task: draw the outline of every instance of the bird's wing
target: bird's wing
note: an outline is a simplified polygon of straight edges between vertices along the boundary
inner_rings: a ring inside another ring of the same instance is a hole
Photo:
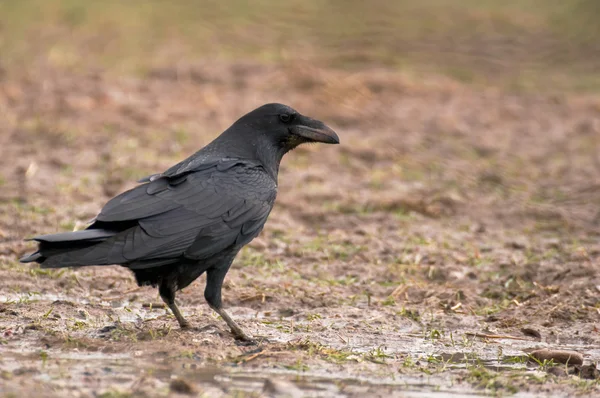
[[[113,223],[136,221],[137,225],[120,233],[114,238],[95,246],[94,250],[105,250],[109,258],[103,260],[112,263],[131,263],[133,268],[153,266],[161,261],[148,261],[182,256],[195,260],[208,258],[233,245],[242,245],[249,242],[260,232],[273,205],[276,193],[276,184],[259,165],[242,161],[228,160],[202,169],[175,175],[171,177],[162,176],[144,185],[139,186],[113,199],[102,209],[95,222],[106,229]]]
[[[162,173],[152,174],[137,181],[140,183],[145,183],[154,181],[162,177],[168,177],[170,178],[184,175],[191,172],[197,172],[215,167],[226,168],[244,161],[234,157],[223,157],[207,153],[202,150],[171,167]]]
[[[137,220],[161,214],[180,207],[185,204],[190,195],[197,195],[207,187],[209,178],[216,172],[223,173],[237,166],[258,167],[258,165],[237,159],[220,159],[197,165],[195,169],[187,167],[179,167],[182,163],[172,167],[162,174],[155,174],[139,181],[148,183],[136,187],[121,194],[110,200],[102,209],[95,220],[102,223],[109,222],[122,222],[132,220]],[[190,185],[188,179],[193,174],[194,186]],[[203,200],[200,196],[197,200]]]

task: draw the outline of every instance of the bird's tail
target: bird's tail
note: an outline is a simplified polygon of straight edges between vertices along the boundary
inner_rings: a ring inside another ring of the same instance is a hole
[[[103,265],[99,258],[97,262],[93,257],[82,255],[89,252],[87,249],[97,245],[118,233],[118,231],[114,231],[102,229],[86,229],[86,230],[38,236],[28,240],[38,241],[39,245],[38,250],[31,254],[24,256],[19,261],[23,263],[36,262],[40,264],[42,268],[56,268],[76,266],[95,265]]]

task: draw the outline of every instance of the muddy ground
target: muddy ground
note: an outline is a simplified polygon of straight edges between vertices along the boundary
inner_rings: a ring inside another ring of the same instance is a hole
[[[469,86],[436,76],[420,80],[381,67],[352,72],[293,65],[267,66],[249,61],[151,70],[145,77],[121,78],[99,72],[68,73],[42,67],[1,76],[0,90],[0,396],[83,397],[175,396],[189,394],[207,397],[313,396],[317,397],[378,396],[408,397],[496,395],[535,396],[600,395],[600,382],[591,365],[600,359],[600,96],[520,93]],[[203,299],[204,276],[178,295],[180,306],[194,329],[181,331],[153,288],[138,288],[128,270],[116,267],[46,270],[16,261],[34,246],[21,240],[32,235],[82,228],[110,197],[134,185],[138,178],[161,171],[203,146],[242,114],[264,102],[280,101],[325,121],[338,131],[342,145],[301,147],[283,159],[278,201],[262,235],[239,255],[225,282],[224,299],[232,314],[259,342],[258,346],[237,346],[224,323],[208,308]],[[584,368],[531,360],[527,353],[540,348],[575,350],[583,355]]]

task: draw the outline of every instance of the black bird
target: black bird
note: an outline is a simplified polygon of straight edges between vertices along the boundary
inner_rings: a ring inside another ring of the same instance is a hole
[[[221,296],[222,284],[233,260],[241,248],[261,232],[276,198],[279,165],[284,154],[301,144],[315,142],[338,144],[339,139],[335,132],[320,121],[309,118],[282,104],[266,104],[243,116],[213,141],[190,157],[165,171],[140,180],[142,184],[113,198],[105,205],[89,227],[85,230],[38,236],[31,239],[39,243],[38,251],[22,258],[21,262],[39,262],[42,268],[53,268],[116,264],[129,268],[135,275],[138,285],[158,286],[161,297],[171,310],[183,329],[189,326],[175,303],[175,293],[206,272],[207,278],[204,296],[210,307],[224,319],[238,340],[252,341],[223,308]]]

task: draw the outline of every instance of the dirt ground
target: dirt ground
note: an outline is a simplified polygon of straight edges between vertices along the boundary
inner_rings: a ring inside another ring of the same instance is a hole
[[[469,86],[436,76],[418,81],[397,71],[377,67],[354,72],[289,65],[273,66],[240,61],[152,70],[145,77],[120,78],[98,72],[65,74],[48,67],[0,76],[0,396],[77,397],[125,397],[194,395],[206,397],[362,397],[366,396],[413,397],[497,395],[534,396],[600,395],[600,383],[595,365],[600,356],[600,97],[591,95],[543,95]],[[241,325],[259,340],[258,346],[237,346],[225,325],[206,305],[203,298],[204,276],[178,295],[180,306],[195,328],[181,331],[153,288],[138,288],[131,273],[119,267],[46,270],[16,260],[34,247],[22,238],[83,227],[110,197],[134,185],[137,179],[164,169],[199,149],[244,113],[265,102],[285,102],[304,113],[325,121],[339,133],[342,145],[302,147],[287,156],[282,165],[278,202],[262,234],[238,256],[224,286],[224,302]],[[583,357],[583,367],[532,360],[528,353],[541,348],[578,351]]]

